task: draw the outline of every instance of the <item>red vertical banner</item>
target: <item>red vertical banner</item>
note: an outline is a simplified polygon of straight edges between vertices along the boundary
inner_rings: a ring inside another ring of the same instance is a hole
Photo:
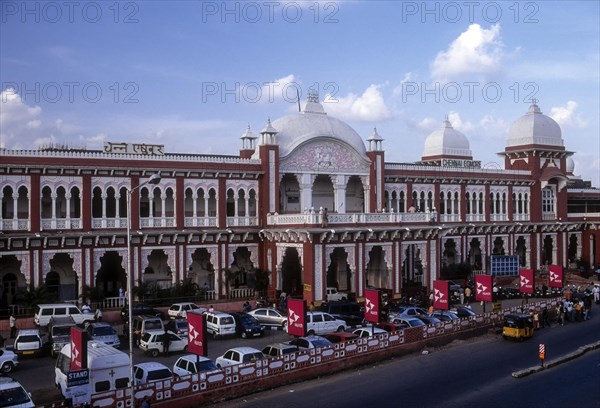
[[[434,300],[433,304],[434,308],[442,310],[449,310],[449,286],[447,281],[437,280],[433,282]]]
[[[87,368],[87,337],[86,332],[79,328],[75,327],[71,327],[71,354],[70,371],[77,371],[82,370]]]
[[[381,296],[379,290],[367,289],[365,291],[365,301],[364,320],[374,323],[379,323],[380,321]]]
[[[192,312],[191,311],[187,313],[188,327],[188,350],[192,353],[201,356],[208,356],[207,334],[206,325],[206,316],[203,314]]]
[[[306,303],[304,300],[294,299],[289,299],[287,303],[288,311],[287,315],[288,319],[287,330],[288,334],[296,336],[305,336],[306,332]]]
[[[549,287],[558,288],[563,288],[563,270],[562,266],[556,265],[549,265],[548,268],[549,272],[548,275]]]
[[[493,277],[490,275],[475,275],[475,297],[476,301],[493,302]]]
[[[534,293],[534,273],[533,269],[529,269],[521,268],[519,271],[520,280],[519,281],[519,289],[521,293],[525,293],[532,294]]]

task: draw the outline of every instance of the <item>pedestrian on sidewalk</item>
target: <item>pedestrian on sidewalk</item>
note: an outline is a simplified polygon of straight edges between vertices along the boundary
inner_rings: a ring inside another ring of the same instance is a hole
[[[13,339],[16,337],[16,319],[14,315],[14,313],[11,313],[9,320],[10,332],[10,338]]]
[[[548,310],[547,307],[543,307],[545,308],[542,311],[542,316],[541,327],[543,328],[547,326],[549,328],[551,327],[548,314]]]

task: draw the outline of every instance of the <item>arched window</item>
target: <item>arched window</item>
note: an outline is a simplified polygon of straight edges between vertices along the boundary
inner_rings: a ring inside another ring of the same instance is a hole
[[[102,218],[103,216],[103,212],[102,214],[103,209],[102,200],[102,191],[100,187],[96,187],[93,189],[92,204],[92,217],[95,218]]]

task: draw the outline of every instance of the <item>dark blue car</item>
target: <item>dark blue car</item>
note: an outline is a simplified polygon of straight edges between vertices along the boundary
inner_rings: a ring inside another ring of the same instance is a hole
[[[235,312],[230,314],[234,317],[236,324],[236,331],[242,338],[246,338],[262,336],[264,333],[264,327],[252,316],[245,313]]]

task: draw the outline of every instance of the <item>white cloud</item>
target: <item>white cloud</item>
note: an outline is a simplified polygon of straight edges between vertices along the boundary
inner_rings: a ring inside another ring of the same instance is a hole
[[[448,119],[452,125],[453,128],[462,132],[466,134],[467,133],[473,131],[474,125],[470,121],[466,121],[461,118],[459,112],[450,111],[448,115]]]
[[[301,93],[300,85],[301,83],[292,73],[286,76],[269,82],[261,88],[260,102],[272,102],[280,100],[284,100],[289,102],[297,99],[297,91]],[[252,100],[255,96],[258,96],[255,89],[248,87],[247,90],[247,95],[244,95],[244,90],[242,89],[243,94],[242,95],[245,99]]]
[[[550,115],[559,125],[564,126],[570,126],[578,128],[583,128],[587,126],[587,122],[578,114],[576,112],[578,105],[575,101],[570,101],[567,102],[566,106],[552,107]]]
[[[372,84],[363,92],[362,96],[351,93],[344,97],[337,97],[334,95],[326,94],[322,101],[325,105],[325,110],[330,114],[343,120],[356,121],[368,121],[372,122],[390,119],[392,115],[386,104],[380,89],[383,85]]]
[[[460,34],[450,45],[446,51],[439,52],[431,65],[431,74],[434,79],[445,80],[466,74],[477,75],[482,75],[486,77],[499,71],[502,59],[504,55],[502,43],[500,39],[500,24],[493,25],[490,29],[484,29],[478,24],[471,24],[466,31]]]
[[[405,89],[405,84],[408,83],[415,82],[416,80],[416,75],[412,72],[406,72],[404,76],[399,85],[395,87],[393,91],[392,96],[395,97],[402,95]]]

